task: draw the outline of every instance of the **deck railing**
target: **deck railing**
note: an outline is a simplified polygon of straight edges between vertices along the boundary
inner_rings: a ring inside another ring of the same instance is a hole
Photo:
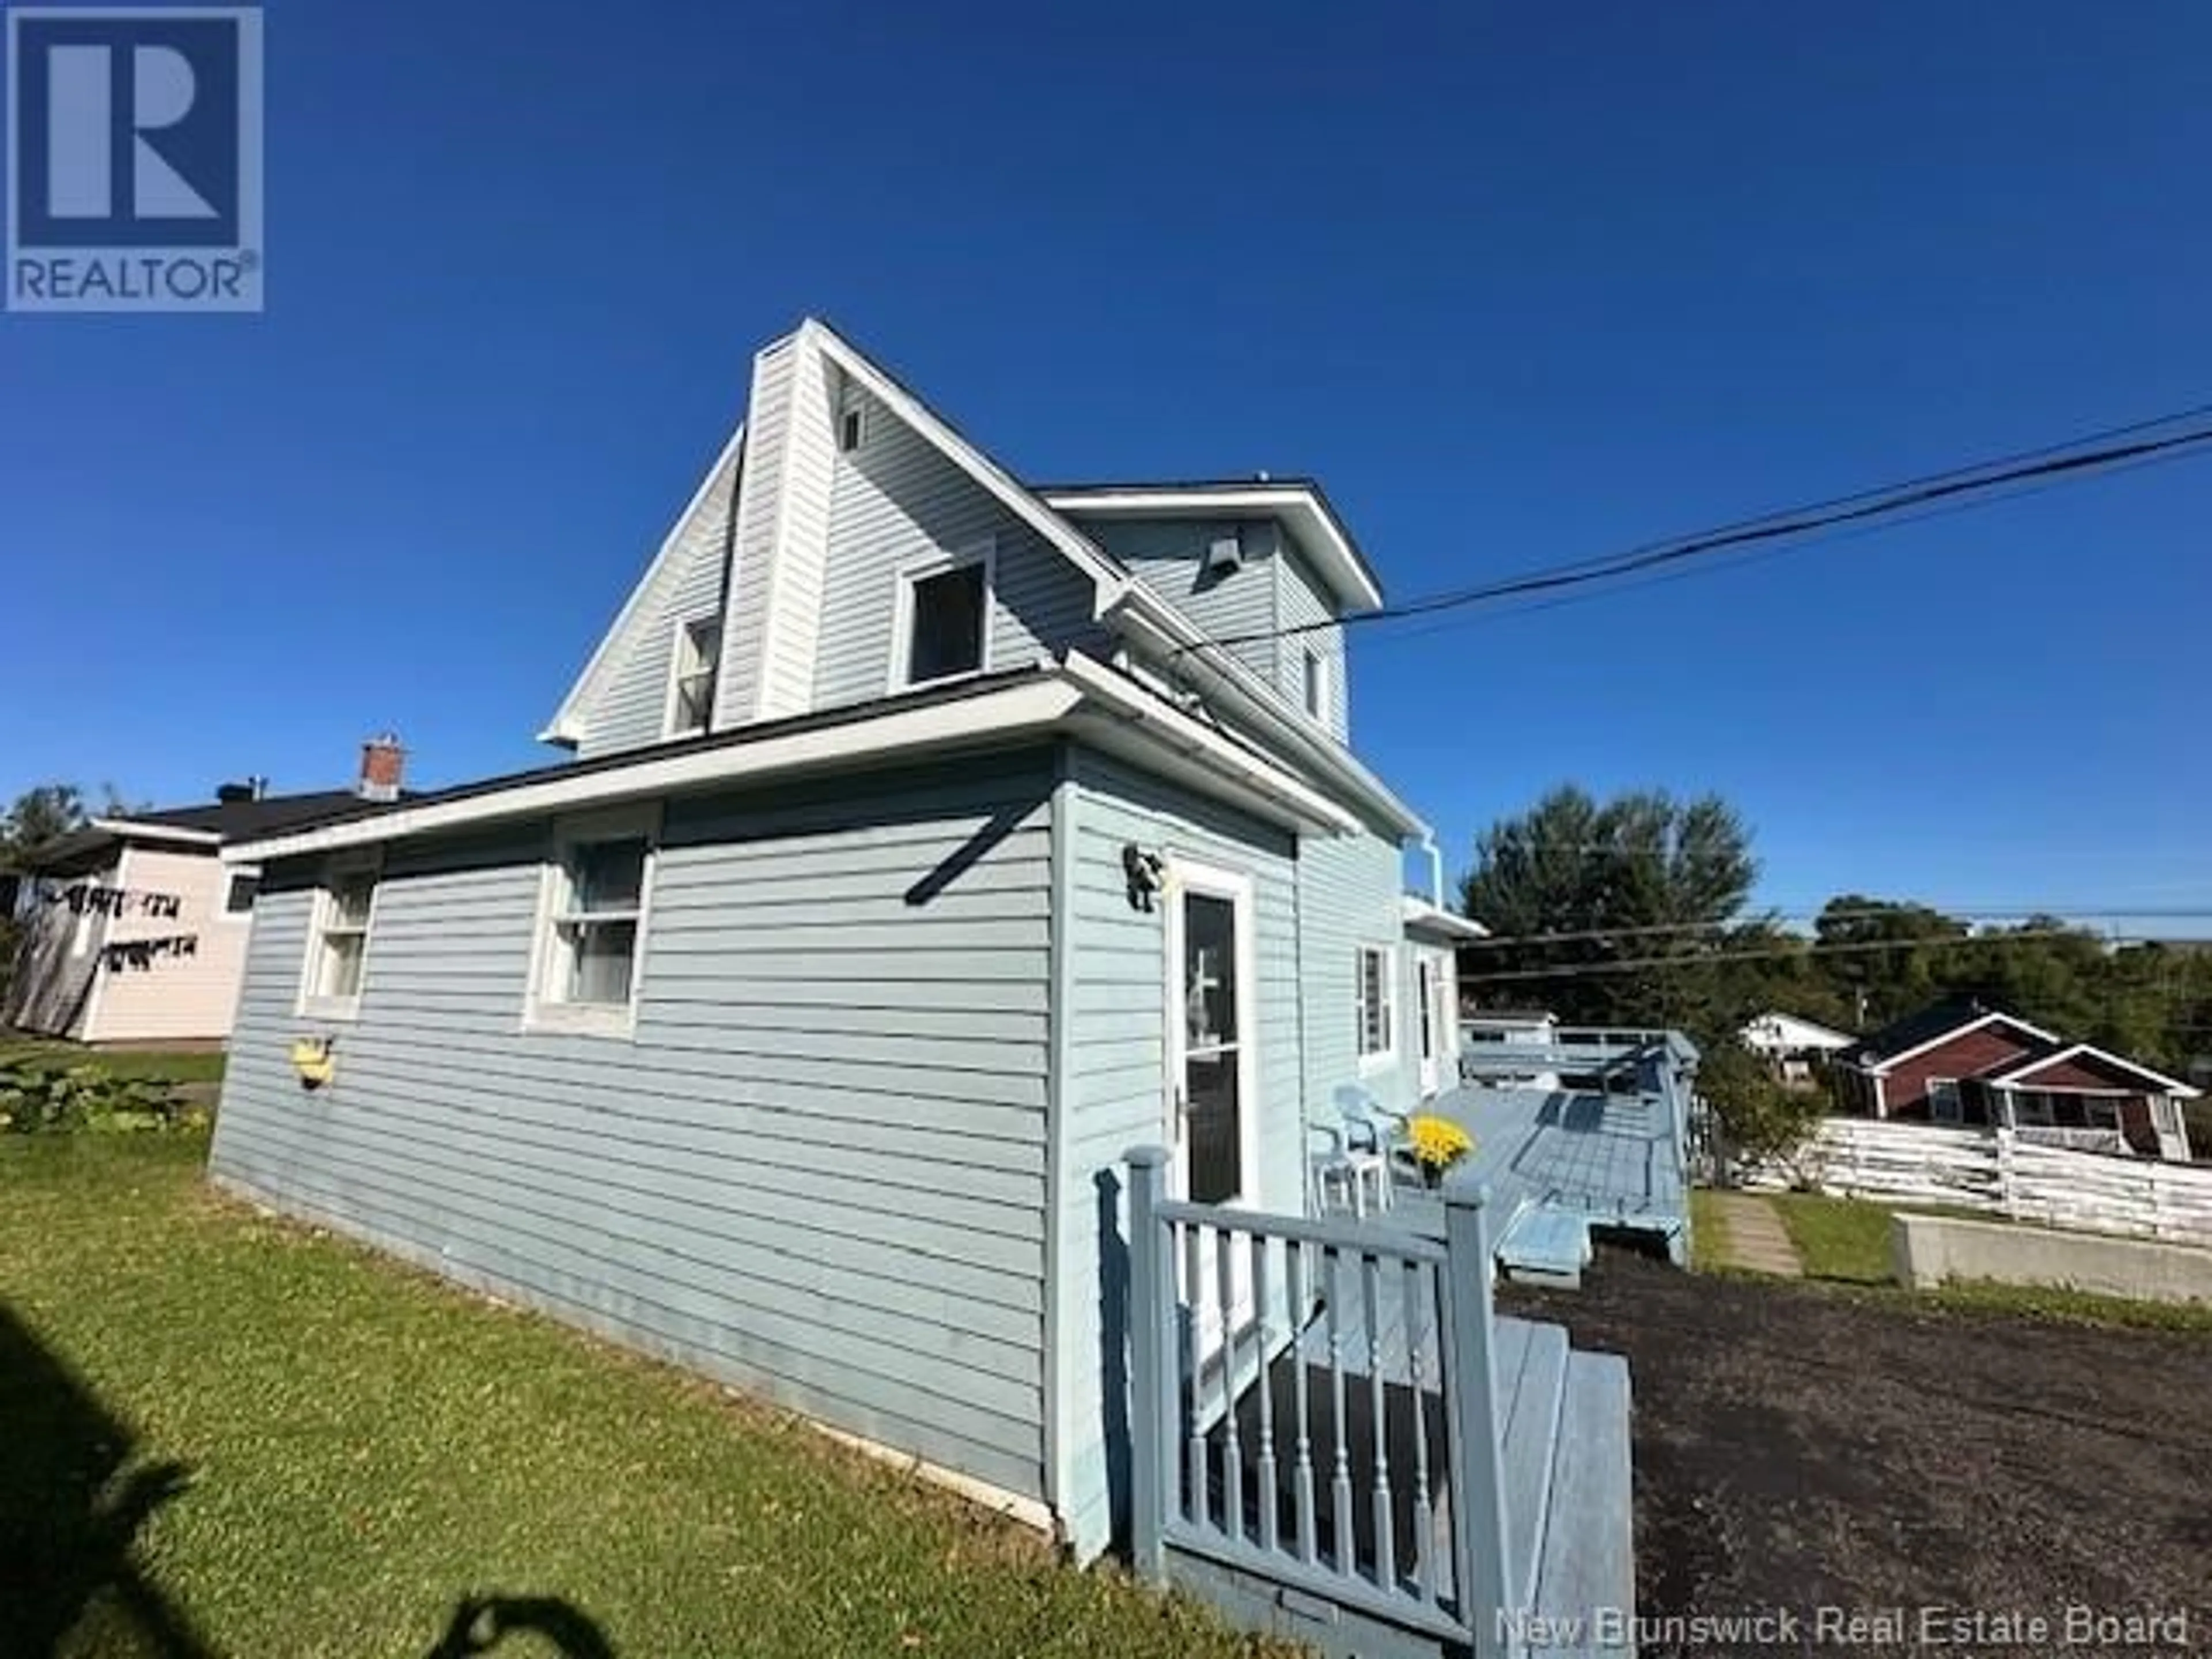
[[[1443,1241],[1168,1197],[1164,1150],[1143,1146],[1128,1152],[1133,1556],[1139,1572],[1164,1583],[1183,1553],[1486,1654],[1493,1651],[1508,1583],[1490,1254],[1482,1191],[1448,1183]]]

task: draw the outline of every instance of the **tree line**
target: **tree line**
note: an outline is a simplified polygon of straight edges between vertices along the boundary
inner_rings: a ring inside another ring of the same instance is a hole
[[[1750,906],[1759,866],[1741,816],[1716,795],[1680,801],[1661,790],[1631,791],[1602,801],[1566,785],[1482,833],[1461,893],[1462,910],[1492,930],[1497,942],[1466,948],[1460,957],[1462,991],[1482,1006],[1547,1007],[1571,1024],[1678,1026],[1707,1046],[1725,1039],[1756,1014],[1779,1009],[1848,1031],[1870,1031],[1943,997],[1970,997],[2180,1075],[2193,1056],[2212,1052],[2212,942],[2112,944],[2093,929],[2052,915],[1984,927],[1915,900],[1849,892],[1832,897],[1806,929]]]

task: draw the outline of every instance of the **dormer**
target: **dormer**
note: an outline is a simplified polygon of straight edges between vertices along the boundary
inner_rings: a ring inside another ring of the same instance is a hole
[[[1217,641],[1332,736],[1349,742],[1349,699],[1342,618],[1380,608],[1383,599],[1376,578],[1318,484],[1310,480],[1262,480],[1161,485],[1048,486],[1039,492],[1048,505],[1085,532],[1205,635]]]
[[[1128,585],[1114,561],[825,325],[811,320],[761,350],[753,362],[745,423],[725,447],[543,736],[586,757],[903,695],[1033,664],[1042,655],[1105,648],[1104,613]]]

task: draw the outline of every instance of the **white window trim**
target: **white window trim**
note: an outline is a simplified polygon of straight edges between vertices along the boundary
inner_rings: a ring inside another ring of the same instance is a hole
[[[1332,726],[1331,714],[1334,701],[1333,664],[1329,653],[1308,645],[1300,647],[1300,707],[1308,717],[1326,728]],[[1318,707],[1312,706],[1306,700],[1306,676],[1310,665],[1313,673],[1313,685]]]
[[[1358,1024],[1358,1070],[1362,1076],[1389,1069],[1397,1064],[1399,1041],[1398,1024],[1397,952],[1394,945],[1360,945],[1355,948],[1354,1004]],[[1378,989],[1382,1000],[1381,1025],[1386,1047],[1374,1051],[1366,1050],[1364,986],[1365,957],[1371,953],[1381,958]]]
[[[714,697],[719,698],[726,629],[723,617],[714,612],[707,611],[677,618],[672,633],[661,732],[664,738],[684,738],[702,735],[712,727],[713,699],[710,702],[708,726],[695,729],[679,729],[677,723],[680,688],[690,629],[703,623],[712,623],[717,629],[716,654],[713,676]]]
[[[658,802],[558,820],[541,871],[529,973],[521,1024],[526,1031],[590,1035],[634,1040],[643,980],[655,875],[659,849],[661,813]],[[645,840],[628,1001],[623,1005],[574,1004],[547,996],[546,990],[557,965],[555,905],[564,887],[566,854],[570,847],[594,842],[640,837]]]
[[[331,859],[325,865],[315,890],[295,1002],[295,1013],[301,1018],[325,1020],[352,1021],[357,1018],[376,929],[377,913],[382,900],[384,885],[380,858],[355,855]],[[333,905],[331,884],[341,878],[366,876],[371,884],[368,915],[363,926],[361,969],[356,992],[349,997],[319,995],[315,990],[323,951],[325,930]]]
[[[1234,911],[1237,989],[1239,1159],[1243,1189],[1224,1207],[1261,1207],[1262,1177],[1260,1153],[1260,1096],[1256,926],[1252,876],[1170,854],[1164,884],[1166,915],[1162,932],[1164,1037],[1162,1047],[1167,1115],[1162,1127],[1168,1144],[1176,1149],[1173,1178],[1179,1182],[1188,1180],[1188,1156],[1176,1109],[1185,1085],[1183,1072],[1187,1054],[1186,1014],[1180,995],[1185,969],[1182,897],[1188,892],[1230,901]]]
[[[261,866],[242,864],[222,866],[214,908],[216,921],[232,926],[250,925],[255,907],[249,906],[246,910],[234,912],[228,906],[233,884],[241,878],[250,878],[258,882],[263,873]],[[259,902],[257,890],[256,907]]]
[[[937,551],[902,564],[896,572],[893,631],[886,692],[890,695],[977,678],[991,672],[995,595],[996,536],[989,536],[951,551]],[[978,666],[921,682],[909,681],[914,591],[919,581],[971,566],[981,566],[982,586]]]

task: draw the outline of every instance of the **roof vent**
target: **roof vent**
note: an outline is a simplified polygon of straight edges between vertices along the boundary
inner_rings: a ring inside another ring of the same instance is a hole
[[[1241,568],[1244,562],[1243,538],[1241,530],[1233,527],[1212,538],[1201,567],[1202,572],[1210,576],[1224,575]]]

